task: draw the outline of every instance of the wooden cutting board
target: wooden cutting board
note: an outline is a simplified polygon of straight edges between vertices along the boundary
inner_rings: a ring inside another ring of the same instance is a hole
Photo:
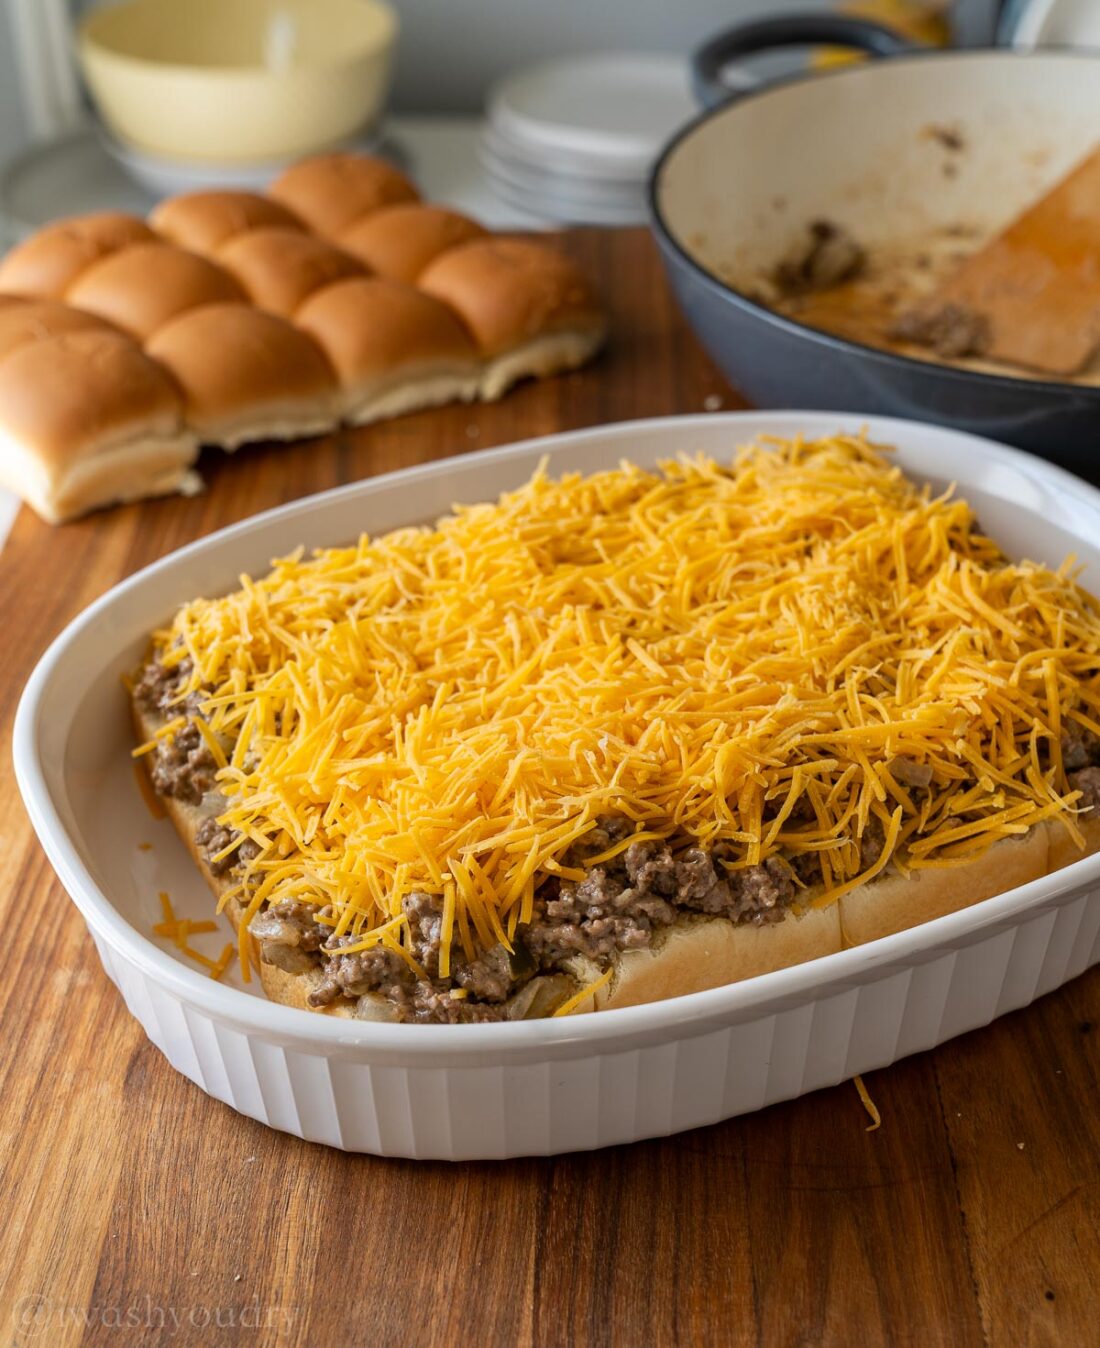
[[[33,838],[9,769],[0,774],[0,905],[5,970],[0,995],[0,1344],[123,1346],[127,1344],[478,1345],[919,1345],[1095,1344],[1097,1286],[1100,1281],[1100,970],[984,1030],[867,1078],[884,1123],[874,1133],[851,1084],[691,1134],[588,1155],[469,1165],[380,1161],[302,1143],[237,1115],[174,1072],[145,1038],[100,967],[89,936]],[[648,236],[637,231],[569,234],[565,243],[605,285],[614,320],[612,348],[590,371],[521,388],[498,406],[444,409],[311,444],[206,459],[206,495],[123,508],[53,531],[24,510],[0,558],[0,601],[4,618],[0,736],[7,752],[18,691],[47,643],[85,605],[133,570],[212,529],[310,491],[451,453],[608,420],[739,405],[675,314]]]
[[[988,326],[988,344],[980,355],[1064,378],[1081,371],[1100,345],[1100,145],[1076,168],[958,268],[921,307],[924,313],[938,312],[948,305],[981,316]]]

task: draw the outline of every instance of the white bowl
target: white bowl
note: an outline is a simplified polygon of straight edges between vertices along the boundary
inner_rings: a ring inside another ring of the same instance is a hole
[[[386,97],[398,24],[394,10],[382,0],[127,0],[93,10],[80,24],[77,46],[82,68],[98,110],[113,133],[136,150],[163,157],[223,164],[294,158],[341,142],[376,120]]]
[[[129,754],[132,738],[120,675],[137,664],[151,630],[187,599],[232,589],[241,571],[260,572],[295,545],[323,546],[440,515],[455,502],[485,500],[524,481],[544,454],[552,471],[610,468],[625,456],[645,466],[684,450],[728,457],[735,445],[763,433],[787,436],[867,427],[875,440],[898,445],[898,461],[912,474],[940,485],[956,479],[988,530],[1011,552],[1055,565],[1071,551],[1085,564],[1085,583],[1100,590],[1100,493],[1056,467],[977,438],[909,422],[825,413],[745,413],[636,422],[536,440],[364,481],[273,510],[196,542],[130,578],[93,605],[52,644],[30,679],[18,710],[13,747],[20,788],[42,845],[90,929],[106,970],[149,1036],[180,1072],[238,1111],[299,1136],[355,1151],[441,1159],[493,1158],[588,1149],[701,1126],[842,1081],[975,1028],[1048,992],[1100,960],[1100,856],[911,931],[743,983],[645,1006],[560,1020],[464,1026],[383,1025],[335,1020],[267,1002],[255,984],[216,983],[151,932],[163,888],[184,917],[210,916],[210,894],[168,824],[152,821],[137,787]],[[204,939],[209,954],[225,943],[224,932]]]

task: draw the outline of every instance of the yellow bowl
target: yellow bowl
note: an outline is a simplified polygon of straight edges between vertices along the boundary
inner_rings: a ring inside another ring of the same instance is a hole
[[[342,141],[377,118],[385,101],[398,25],[394,11],[381,0],[126,0],[91,12],[79,27],[78,48],[82,69],[101,116],[117,136],[144,151],[165,157],[214,163],[252,162],[292,158]]]

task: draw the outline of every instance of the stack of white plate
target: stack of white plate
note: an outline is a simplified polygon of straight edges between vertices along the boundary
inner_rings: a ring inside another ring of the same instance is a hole
[[[514,73],[491,92],[480,150],[482,163],[496,192],[509,204],[540,218],[568,223],[626,224],[645,220],[645,189],[649,170],[664,144],[697,110],[691,95],[687,62],[685,58],[648,54],[607,54],[556,60]]]
[[[1100,7],[1095,0],[1009,0],[1002,12],[998,36],[1001,42],[1020,48],[1053,46],[1094,47],[1100,45]]]

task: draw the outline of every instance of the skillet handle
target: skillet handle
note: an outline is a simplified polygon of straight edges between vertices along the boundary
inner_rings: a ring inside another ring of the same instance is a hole
[[[723,79],[725,67],[744,57],[777,47],[823,44],[856,48],[874,57],[887,57],[914,49],[914,45],[888,27],[869,21],[837,14],[794,13],[750,21],[720,33],[709,39],[693,54],[691,64],[693,89],[701,105],[711,107],[736,99],[755,86],[744,83],[740,87]]]

